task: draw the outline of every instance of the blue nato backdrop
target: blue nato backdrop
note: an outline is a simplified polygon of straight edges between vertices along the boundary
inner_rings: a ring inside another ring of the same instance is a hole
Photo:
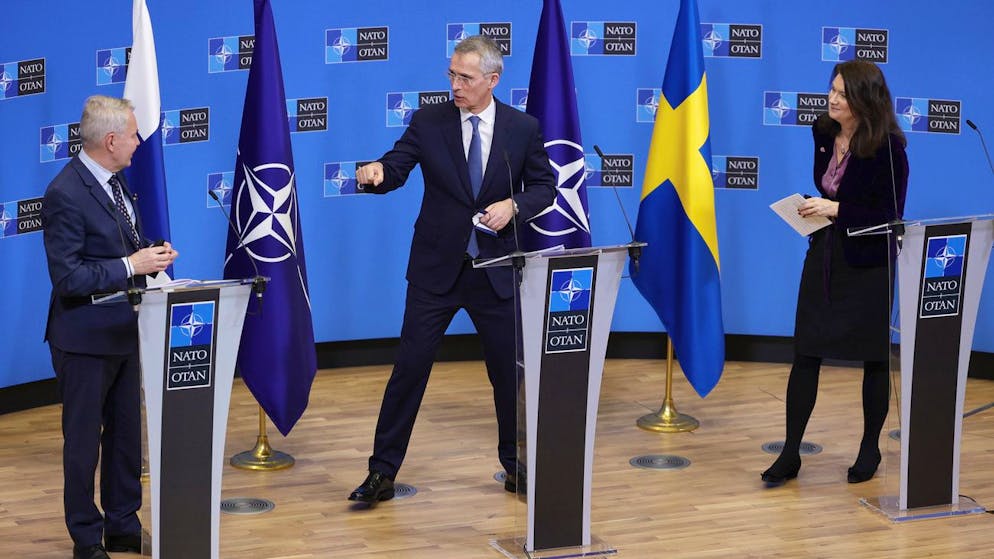
[[[830,74],[836,62],[860,57],[880,64],[889,82],[899,120],[907,135],[911,172],[905,217],[930,218],[994,212],[994,177],[968,118],[994,138],[994,65],[987,53],[994,3],[965,0],[782,2],[770,0],[698,0],[708,94],[724,327],[727,335],[792,336],[798,279],[807,243],[769,210],[769,204],[794,192],[813,194],[810,122],[825,109]],[[413,224],[423,194],[420,174],[415,172],[405,187],[387,196],[368,196],[354,180],[355,168],[388,150],[419,107],[450,98],[445,73],[451,51],[462,35],[489,34],[505,50],[505,71],[495,92],[499,99],[525,111],[542,2],[538,0],[439,0],[427,11],[420,2],[271,0],[282,65],[316,343],[398,337],[406,285],[404,278]],[[0,46],[0,292],[0,388],[52,378],[52,366],[43,339],[49,288],[39,214],[46,185],[80,148],[78,121],[84,99],[91,94],[122,96],[132,42],[131,1],[4,0]],[[221,278],[229,226],[209,191],[230,206],[243,105],[255,42],[252,0],[148,0],[157,49],[170,238],[181,254],[174,271],[177,277]],[[594,245],[623,244],[631,239],[611,186],[616,186],[629,217],[637,214],[652,130],[680,0],[566,0],[563,4],[584,154],[591,240]],[[662,332],[658,317],[628,280],[622,283],[613,323],[614,332]],[[982,296],[973,350],[994,354],[994,281],[989,281]],[[460,314],[449,333],[472,333],[472,323]]]

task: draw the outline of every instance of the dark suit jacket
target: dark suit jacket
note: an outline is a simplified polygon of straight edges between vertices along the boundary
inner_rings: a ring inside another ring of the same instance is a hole
[[[523,190],[515,190],[514,199],[519,209],[519,223],[532,217],[551,204],[555,196],[556,178],[550,166],[537,119],[495,100],[496,108],[494,132],[485,174],[478,198],[473,200],[463,143],[460,112],[453,102],[425,107],[415,112],[408,128],[392,149],[379,160],[384,166],[384,182],[377,188],[367,187],[370,192],[384,193],[402,186],[415,165],[420,163],[424,180],[424,196],[420,212],[415,224],[406,279],[412,284],[435,294],[444,294],[454,285],[462,267],[469,236],[472,230],[472,216],[492,203],[508,198],[511,186],[523,185]],[[509,223],[496,237],[481,233],[477,235],[481,259],[506,255],[515,249],[514,227]],[[513,294],[511,270],[507,267],[487,269],[492,286],[499,297],[510,298]],[[509,163],[503,159],[506,151]]]
[[[124,355],[136,351],[138,338],[136,314],[127,302],[97,305],[90,302],[90,295],[127,289],[129,285],[121,258],[139,249],[125,228],[123,236],[117,220],[119,213],[108,206],[112,200],[78,157],[74,157],[51,182],[45,192],[42,213],[45,247],[52,289],[45,340],[64,351],[100,355]],[[130,196],[122,173],[118,177],[126,195]],[[144,287],[144,276],[135,276],[135,284]],[[120,227],[127,228],[126,222],[121,218]],[[140,216],[136,228],[141,233]]]
[[[903,217],[909,170],[907,158],[903,144],[897,136],[891,135],[889,139],[890,145],[882,145],[872,157],[864,159],[851,155],[837,192],[833,199],[840,203],[835,225],[840,231],[845,258],[849,265],[860,267],[886,265],[888,256],[886,236],[876,235],[861,237],[850,237],[845,233],[848,227],[871,226],[886,223]],[[822,188],[821,180],[833,155],[834,137],[822,134],[813,126],[814,146],[813,174],[815,186],[824,198],[830,198]],[[893,157],[893,181],[891,171],[891,153]]]

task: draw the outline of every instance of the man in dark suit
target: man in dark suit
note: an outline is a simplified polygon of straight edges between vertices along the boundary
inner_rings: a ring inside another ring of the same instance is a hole
[[[475,35],[457,44],[448,69],[454,99],[444,104],[424,107],[415,112],[405,133],[382,158],[357,170],[357,181],[372,192],[384,193],[402,186],[415,165],[420,164],[424,180],[424,199],[414,229],[407,274],[408,286],[405,312],[396,362],[383,396],[367,478],[348,498],[371,504],[394,497],[393,481],[403,461],[439,343],[458,309],[466,309],[482,340],[488,375],[493,388],[498,426],[498,458],[509,476],[505,488],[514,492],[516,468],[516,394],[514,279],[510,267],[474,269],[471,259],[500,257],[515,250],[516,240],[512,219],[529,219],[553,203],[556,183],[536,119],[496,100],[492,94],[504,67],[498,46],[488,38]],[[473,219],[478,213],[481,227],[474,228]],[[511,185],[522,188],[511,198]]]
[[[95,95],[87,99],[80,122],[82,149],[48,185],[43,204],[44,241],[52,289],[46,332],[62,402],[65,523],[74,542],[73,559],[105,559],[107,550],[141,552],[141,527],[137,514],[141,504],[140,405],[137,313],[127,301],[96,305],[91,296],[145,286],[145,275],[165,270],[177,256],[169,243],[153,247],[141,236],[141,221],[120,171],[131,164],[131,157],[139,143],[136,121],[130,101]],[[100,490],[103,515],[94,502],[94,476],[98,460],[101,465]]]

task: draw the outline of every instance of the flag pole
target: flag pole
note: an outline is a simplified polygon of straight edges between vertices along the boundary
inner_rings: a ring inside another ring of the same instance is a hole
[[[255,448],[236,454],[230,458],[230,465],[238,469],[260,471],[273,471],[286,469],[294,466],[295,460],[291,455],[277,450],[273,450],[269,443],[266,428],[266,417],[263,408],[259,405],[259,431]]]
[[[663,404],[657,413],[643,415],[637,420],[637,424],[641,429],[657,432],[668,433],[687,432],[692,431],[699,427],[699,421],[692,416],[678,412],[674,403],[672,395],[672,388],[674,353],[671,337],[667,336],[667,345],[665,391]]]

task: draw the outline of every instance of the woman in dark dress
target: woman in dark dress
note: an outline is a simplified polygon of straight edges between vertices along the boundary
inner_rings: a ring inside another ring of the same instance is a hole
[[[814,150],[814,183],[822,197],[810,197],[799,209],[800,216],[825,216],[834,222],[810,236],[800,284],[795,323],[795,354],[786,393],[786,440],[780,456],[761,476],[768,485],[779,485],[797,476],[801,462],[798,448],[816,401],[819,372],[823,358],[864,361],[862,392],[864,427],[858,455],[847,476],[850,484],[872,479],[881,459],[878,441],[889,407],[889,325],[891,298],[893,251],[888,250],[889,235],[848,237],[847,228],[876,225],[902,218],[908,177],[905,138],[898,127],[890,93],[882,72],[874,63],[854,60],[836,65],[833,70],[828,111],[813,124]]]

